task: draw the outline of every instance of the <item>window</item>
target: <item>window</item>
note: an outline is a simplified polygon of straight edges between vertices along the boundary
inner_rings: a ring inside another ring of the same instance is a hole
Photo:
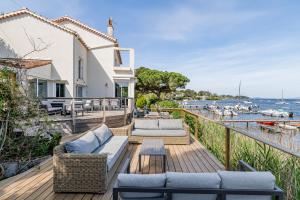
[[[128,83],[115,83],[115,97],[120,97],[124,98],[125,96],[125,98],[128,97]]]
[[[78,79],[83,79],[83,62],[81,58],[79,58],[78,63]]]
[[[29,86],[30,94],[33,96],[43,98],[47,97],[47,81],[45,80],[35,79],[33,79],[29,81]]]
[[[56,83],[56,97],[65,97],[65,84],[60,83]]]
[[[83,97],[83,87],[81,86],[77,86],[76,89],[77,93],[76,91],[77,95],[75,96],[79,97]]]

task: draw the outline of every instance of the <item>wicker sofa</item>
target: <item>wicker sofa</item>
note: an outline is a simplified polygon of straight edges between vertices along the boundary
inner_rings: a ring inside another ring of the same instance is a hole
[[[142,143],[144,138],[159,139],[163,139],[165,144],[190,144],[190,136],[189,129],[188,125],[184,123],[182,119],[136,119],[128,126],[128,135],[130,143]]]
[[[127,151],[128,143],[127,130],[123,128],[116,128],[108,129],[106,125],[102,125],[81,135],[80,135],[75,139],[55,147],[53,158],[53,188],[54,192],[93,193],[103,193],[107,190],[107,186],[111,180]]]

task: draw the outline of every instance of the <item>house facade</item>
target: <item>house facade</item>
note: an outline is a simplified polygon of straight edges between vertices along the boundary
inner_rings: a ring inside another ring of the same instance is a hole
[[[69,17],[64,17],[54,20],[50,20],[27,9],[23,9],[15,12],[0,15],[0,58],[18,59],[45,60],[52,61],[49,64],[31,69],[28,78],[29,85],[38,97],[44,97],[134,97],[134,50],[130,48],[121,48],[116,38],[114,38],[112,20],[108,19],[107,29],[107,33],[103,33]],[[125,51],[127,58],[123,57]],[[129,61],[124,65],[124,60]]]

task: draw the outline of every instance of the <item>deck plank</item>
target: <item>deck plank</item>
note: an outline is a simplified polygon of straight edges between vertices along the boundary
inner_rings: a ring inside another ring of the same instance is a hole
[[[112,189],[117,178],[118,173],[115,174],[105,194],[74,194],[54,193],[53,190],[53,184],[52,159],[44,162],[41,166],[28,171],[15,177],[0,182],[0,199],[19,200],[25,199],[28,200],[36,200],[41,199],[52,200],[56,199],[65,200],[69,200],[73,199],[78,200],[85,200],[89,199],[98,200],[112,200]],[[186,172],[214,172],[218,170],[224,170],[224,166],[200,143],[192,139],[191,145],[165,145],[167,158],[166,163],[167,171]],[[142,161],[142,174],[157,173],[162,173],[162,158],[159,156],[143,156]],[[130,156],[131,160],[130,173],[139,173],[138,158],[138,154],[142,145],[132,144],[129,147],[125,157]],[[119,172],[126,159],[124,159],[116,172]]]

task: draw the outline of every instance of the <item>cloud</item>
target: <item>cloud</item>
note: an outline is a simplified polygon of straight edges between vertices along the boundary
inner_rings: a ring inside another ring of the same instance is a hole
[[[206,49],[189,55],[185,55],[186,63],[178,63],[177,70],[179,70],[181,66],[185,66],[184,70],[192,81],[189,87],[198,90],[199,88],[208,89],[220,93],[236,94],[238,82],[241,80],[246,88],[244,95],[267,97],[278,97],[282,88],[284,88],[287,96],[291,97],[300,96],[298,89],[300,81],[297,77],[300,72],[300,57],[299,59],[300,48],[299,41],[294,40],[284,41],[273,41],[268,41],[253,43],[239,43],[226,46]]]
[[[189,4],[188,3],[176,5],[169,8],[163,8],[156,10],[151,10],[146,13],[145,17],[142,17],[140,20],[146,21],[146,24],[152,24],[145,29],[146,35],[157,39],[161,39],[169,41],[182,41],[194,39],[196,36],[198,40],[202,36],[208,34],[217,35],[227,33],[237,26],[259,18],[267,14],[265,11],[253,10],[233,10],[232,6],[223,7],[217,6],[219,4],[212,4],[208,10],[201,9],[201,6],[197,5],[194,2]],[[218,30],[214,32],[210,32],[213,30]]]

